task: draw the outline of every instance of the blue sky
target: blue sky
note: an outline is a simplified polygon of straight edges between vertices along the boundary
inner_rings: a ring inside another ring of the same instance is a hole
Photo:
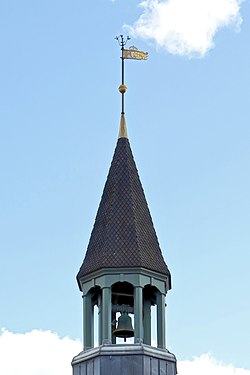
[[[118,87],[120,83],[120,49],[114,37],[122,33],[133,35],[131,43],[150,54],[147,62],[126,61],[126,116],[129,138],[163,253],[172,273],[173,287],[168,296],[168,347],[181,360],[189,360],[207,353],[226,364],[250,369],[250,334],[249,263],[250,233],[249,229],[250,209],[249,144],[250,104],[249,1],[241,2],[225,0],[211,1],[210,18],[205,17],[194,0],[189,1],[189,9],[184,12],[181,0],[171,0],[172,8],[168,9],[165,1],[153,2],[147,1],[142,9],[138,1],[110,0],[93,1],[1,0],[0,5],[0,38],[1,48],[0,71],[0,191],[0,250],[1,254],[0,293],[1,306],[0,326],[15,334],[25,334],[35,329],[55,331],[60,337],[68,336],[73,340],[82,337],[82,316],[81,297],[75,279],[84,255],[116,143],[121,108]],[[173,16],[176,20],[170,29],[166,28]],[[167,21],[159,21],[159,14],[165,15]],[[227,9],[228,3],[241,6]],[[203,10],[209,2],[203,0]]]

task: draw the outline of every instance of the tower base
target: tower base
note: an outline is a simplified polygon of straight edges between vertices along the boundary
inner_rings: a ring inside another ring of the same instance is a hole
[[[105,345],[79,353],[72,361],[73,375],[176,375],[176,357],[166,349],[161,349],[142,344],[121,345],[117,344],[115,345]]]

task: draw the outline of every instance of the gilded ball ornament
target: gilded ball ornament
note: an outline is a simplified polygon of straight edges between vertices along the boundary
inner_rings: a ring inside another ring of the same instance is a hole
[[[126,85],[123,85],[123,84],[119,86],[119,90],[121,94],[124,94],[125,93],[127,89]]]

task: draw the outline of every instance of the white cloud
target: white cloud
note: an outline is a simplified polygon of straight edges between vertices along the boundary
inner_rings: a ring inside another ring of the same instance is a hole
[[[18,333],[13,333],[6,330],[0,330],[0,374],[9,375],[72,375],[71,362],[72,358],[81,351],[81,344],[79,341],[70,339],[66,337],[60,338],[57,334],[47,331],[34,330],[30,332],[22,334]]]
[[[6,330],[0,330],[0,374],[9,375],[72,375],[71,362],[72,358],[80,352],[82,346],[80,341],[70,339],[66,337],[60,338],[57,334],[50,331],[46,331],[34,330],[30,332],[22,334],[18,333],[13,333]],[[178,368],[178,375],[250,375],[250,370],[236,368],[231,365],[226,365],[216,360],[206,353],[192,360],[180,361],[177,362]]]
[[[178,375],[212,375],[210,374],[217,375],[250,375],[250,371],[242,368],[236,368],[232,365],[226,365],[218,361],[212,357],[208,354],[204,354],[199,357],[194,358],[193,360],[189,360],[181,361],[177,362],[178,368]]]
[[[131,26],[125,25],[125,29],[133,36],[148,40],[152,40],[159,48],[163,48],[173,54],[185,55],[191,57],[203,57],[214,45],[214,39],[215,35],[220,28],[227,26],[232,26],[235,30],[239,30],[242,20],[240,13],[240,6],[243,0],[144,0],[139,4],[143,11],[138,20]]]

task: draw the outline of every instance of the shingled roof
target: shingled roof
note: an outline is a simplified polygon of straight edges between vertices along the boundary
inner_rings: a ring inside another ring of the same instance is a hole
[[[161,252],[156,234],[146,200],[132,153],[129,142],[126,136],[119,138],[117,144],[103,193],[90,239],[85,258],[77,276],[78,281],[84,276],[98,270],[106,268],[145,268],[169,276],[170,274]]]

